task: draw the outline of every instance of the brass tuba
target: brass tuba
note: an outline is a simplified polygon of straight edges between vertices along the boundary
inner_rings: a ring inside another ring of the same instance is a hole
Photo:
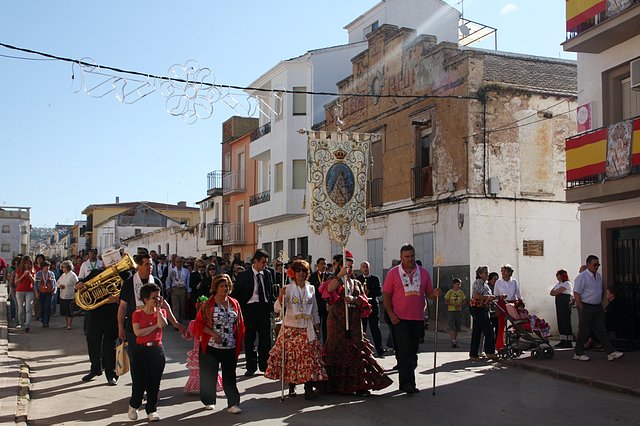
[[[123,282],[119,274],[137,267],[131,255],[126,253],[120,261],[92,278],[84,282],[84,286],[75,293],[75,301],[77,306],[86,311],[94,309],[108,302],[109,295],[119,297]]]

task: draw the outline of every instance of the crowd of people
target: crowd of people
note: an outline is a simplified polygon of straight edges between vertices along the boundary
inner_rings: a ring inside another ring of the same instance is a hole
[[[157,410],[158,396],[165,363],[162,332],[169,324],[195,342],[186,362],[191,374],[184,390],[198,393],[205,410],[215,408],[217,390],[224,390],[229,413],[241,413],[236,374],[239,355],[245,352],[245,376],[254,376],[259,370],[266,378],[281,381],[291,397],[297,395],[296,385],[304,385],[304,399],[313,400],[316,391],[362,395],[391,386],[392,381],[375,358],[386,355],[379,324],[381,310],[391,330],[387,345],[394,349],[399,390],[409,395],[419,392],[415,381],[419,344],[423,341],[428,300],[443,296],[439,288],[434,288],[429,272],[416,261],[414,248],[407,243],[400,248],[400,258],[387,273],[384,282],[371,273],[371,265],[365,260],[356,275],[351,252],[333,255],[330,265],[324,257],[316,261],[315,269],[300,255],[285,263],[270,260],[268,252],[258,249],[249,264],[206,255],[199,259],[160,255],[140,248],[134,258],[137,269],[119,273],[123,283],[119,294],[111,294],[84,314],[84,329],[91,368],[81,380],[90,381],[104,373],[109,385],[117,385],[115,350],[117,339],[127,343],[133,385],[128,412],[129,419],[136,420],[146,392],[146,413],[149,421],[160,420]],[[79,310],[73,299],[106,266],[93,248],[84,258],[75,257],[58,264],[39,255],[33,260],[28,256],[17,256],[6,269],[10,289],[11,313],[17,328],[29,333],[34,315],[46,329],[58,304],[69,331]],[[463,322],[463,307],[468,304],[472,322],[469,356],[473,362],[481,359],[480,345],[484,340],[484,357],[492,359],[505,350],[506,304],[523,304],[520,289],[512,267],[505,263],[497,274],[484,265],[477,268],[468,301],[459,278],[454,278],[450,289],[444,296],[452,348],[459,348],[457,337]],[[585,344],[592,340],[602,345],[611,361],[624,355],[614,350],[605,327],[602,304],[605,293],[597,257],[590,255],[573,285],[564,269],[556,272],[557,283],[549,293],[555,300],[560,338],[557,348],[570,348],[576,340],[574,360],[586,361]],[[581,317],[576,338],[571,327],[571,309],[574,303]],[[371,332],[373,344],[367,339],[367,327]]]

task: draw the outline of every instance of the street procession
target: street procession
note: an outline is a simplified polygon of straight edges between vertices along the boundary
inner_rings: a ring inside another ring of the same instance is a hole
[[[270,4],[253,1],[219,4],[196,0],[191,8],[123,2],[79,7],[28,1],[0,6],[0,58],[5,74],[3,190],[0,220],[0,423],[33,425],[120,424],[365,424],[639,424],[637,374],[640,369],[640,70],[640,1],[570,0],[544,8],[523,1],[477,2],[470,0],[365,0]]]

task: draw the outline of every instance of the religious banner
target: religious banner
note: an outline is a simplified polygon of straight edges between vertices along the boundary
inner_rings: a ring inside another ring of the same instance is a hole
[[[606,177],[611,178],[626,176],[631,172],[631,150],[632,146],[633,124],[631,120],[616,123],[608,127],[607,156]]]
[[[326,226],[331,238],[344,247],[347,243],[352,226],[363,236],[366,230],[366,196],[367,176],[370,163],[370,146],[372,135],[361,133],[313,131],[308,133],[308,152],[309,178],[311,186],[310,215],[310,225],[313,231],[319,235]]]

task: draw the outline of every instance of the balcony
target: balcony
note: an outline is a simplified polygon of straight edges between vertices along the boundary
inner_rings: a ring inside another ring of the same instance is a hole
[[[419,166],[412,169],[413,178],[412,181],[412,198],[415,199],[433,195],[432,167],[423,167]]]
[[[207,174],[207,195],[211,196],[212,195],[221,195],[223,186],[223,173],[220,169],[216,171],[212,171]]]
[[[206,223],[206,245],[222,245],[223,237],[223,223]]]
[[[626,3],[611,5],[606,1],[602,0],[588,10],[583,12],[572,18],[567,20],[567,39],[563,44],[564,51],[588,53],[600,53],[640,34],[640,0],[630,0]]]
[[[245,191],[246,187],[246,174],[244,170],[234,172],[224,172],[222,181],[223,183],[223,187],[222,191],[223,195],[229,195],[237,193],[241,193]]]
[[[597,129],[575,136],[566,139],[565,145],[566,157],[566,202],[607,202],[640,196],[640,117],[636,118]],[[630,135],[625,137],[620,135]]]
[[[244,223],[225,223],[223,227],[223,245],[241,245],[246,243],[245,232],[245,227]]]
[[[249,206],[253,206],[258,205],[270,201],[270,190],[266,190],[268,191],[261,192],[261,193],[250,196]]]
[[[383,178],[376,178],[369,181],[369,197],[368,202],[369,206],[374,207],[379,207],[383,205],[383,198],[382,194],[383,186]]]
[[[271,132],[271,122],[269,122],[264,125],[258,128],[251,132],[250,137],[250,142],[252,142]]]

